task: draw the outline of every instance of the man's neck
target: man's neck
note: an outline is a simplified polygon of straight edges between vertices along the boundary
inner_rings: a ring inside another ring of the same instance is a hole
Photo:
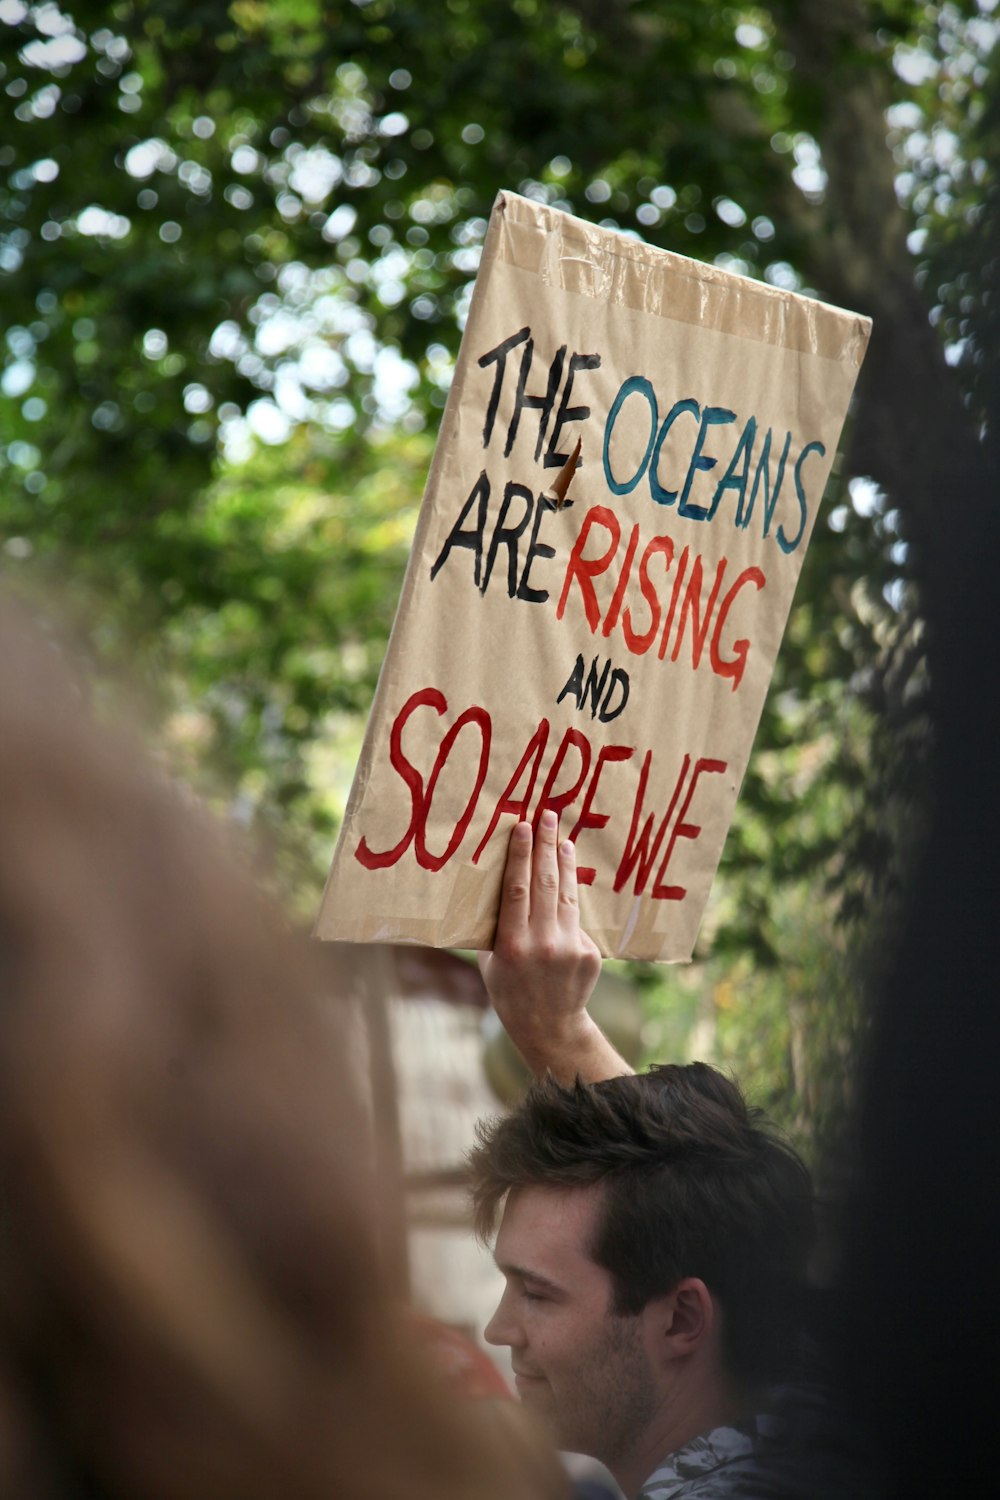
[[[719,1427],[738,1423],[755,1414],[753,1403],[728,1392],[723,1400],[716,1392],[711,1399],[701,1399],[699,1393],[688,1390],[679,1396],[655,1416],[639,1440],[621,1459],[611,1458],[603,1460],[628,1500],[633,1500],[649,1477],[670,1455],[679,1451],[694,1439]]]

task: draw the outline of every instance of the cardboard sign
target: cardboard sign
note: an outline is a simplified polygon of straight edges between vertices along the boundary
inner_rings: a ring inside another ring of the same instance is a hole
[[[506,192],[497,197],[393,631],[317,925],[321,938],[487,948],[493,940],[503,866],[512,822],[557,809],[561,836],[576,841],[583,924],[606,956],[668,960],[689,959],[742,780],[795,587],[870,331],[870,320],[662,251]]]

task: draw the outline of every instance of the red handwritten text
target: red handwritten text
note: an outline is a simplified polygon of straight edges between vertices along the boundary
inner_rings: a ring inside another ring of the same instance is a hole
[[[477,864],[505,817],[537,823],[546,809],[575,818],[568,837],[575,842],[587,831],[604,829],[623,811],[622,800],[602,778],[612,778],[615,766],[634,759],[637,747],[625,745],[593,745],[585,733],[574,727],[567,728],[553,749],[544,778],[540,776],[550,748],[551,724],[544,718],[536,725],[495,804],[481,807],[483,789],[491,766],[493,727],[489,711],[475,705],[464,710],[439,737],[426,778],[403,749],[403,731],[417,714],[425,745],[439,725],[426,717],[429,709],[440,721],[449,711],[444,694],[430,687],[412,693],[391,724],[389,762],[410,793],[408,823],[391,847],[374,851],[362,836],[354,856],[369,871],[395,866],[412,847],[418,866],[437,872],[475,835],[480,814],[490,811],[470,858]],[[631,883],[636,895],[648,891],[654,899],[683,901],[688,888],[666,877],[681,840],[697,841],[703,829],[689,818],[700,778],[726,773],[726,761],[684,753],[663,811],[646,805],[654,752],[646,750],[626,832],[622,818],[621,852],[612,885],[619,892]],[[432,818],[437,783],[454,755],[460,772],[469,776],[468,792],[458,818],[442,828]],[[594,866],[583,865],[577,870],[580,884],[594,884],[598,872]],[[442,846],[437,854],[428,845],[428,826],[433,827]],[[467,741],[464,751],[455,750],[465,736]]]

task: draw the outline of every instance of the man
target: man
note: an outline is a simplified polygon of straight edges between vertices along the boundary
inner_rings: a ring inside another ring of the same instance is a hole
[[[529,825],[519,824],[512,835],[494,953],[483,960],[484,977],[499,1015],[532,1069],[542,1077],[515,1113],[480,1127],[481,1143],[470,1157],[478,1230],[488,1236],[502,1214],[494,1252],[507,1287],[485,1334],[490,1342],[509,1346],[520,1398],[549,1422],[559,1447],[599,1457],[629,1498],[702,1500],[748,1493],[769,1387],[788,1371],[812,1225],[810,1179],[801,1161],[723,1075],[701,1063],[633,1075],[584,1009],[601,968],[597,949],[580,929],[573,845],[557,845],[556,818],[546,815],[533,842]]]

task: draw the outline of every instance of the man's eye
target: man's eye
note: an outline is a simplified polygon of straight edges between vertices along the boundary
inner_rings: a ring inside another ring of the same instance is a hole
[[[544,1294],[525,1287],[522,1291],[522,1294],[526,1300],[535,1301],[543,1301],[547,1299]]]

